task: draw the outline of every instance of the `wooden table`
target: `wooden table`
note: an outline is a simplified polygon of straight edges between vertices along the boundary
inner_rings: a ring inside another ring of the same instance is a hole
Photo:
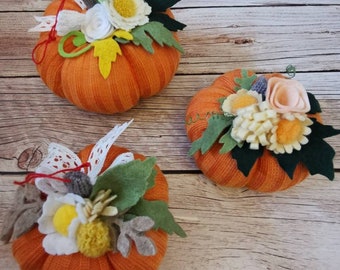
[[[23,179],[26,172],[33,169],[36,161],[41,159],[40,153],[45,153],[50,141],[63,144],[76,152],[86,145],[95,142],[115,125],[134,118],[134,123],[119,139],[117,144],[149,156],[156,156],[161,169],[165,172],[170,186],[170,207],[176,218],[188,233],[186,240],[171,235],[167,253],[161,266],[163,270],[178,269],[339,269],[340,261],[340,145],[339,136],[328,140],[338,153],[335,159],[336,177],[333,183],[318,175],[309,178],[301,184],[287,191],[270,194],[262,194],[244,189],[223,188],[216,186],[201,174],[187,153],[190,146],[185,133],[184,117],[187,104],[196,91],[210,84],[216,77],[229,70],[236,68],[253,69],[256,73],[284,72],[287,65],[295,65],[298,72],[296,76],[321,102],[325,123],[340,127],[340,0],[313,0],[305,1],[291,0],[233,1],[184,0],[176,5],[174,12],[177,18],[189,26],[179,35],[185,51],[174,79],[162,93],[150,99],[141,101],[139,105],[126,113],[110,116],[84,112],[52,94],[42,82],[30,57],[37,37],[37,33],[28,33],[27,29],[35,25],[33,15],[41,15],[49,0],[1,0],[0,5],[0,194],[0,227],[4,220],[5,213],[11,206],[15,188],[12,181]],[[11,246],[1,244],[0,249],[0,268],[6,270],[19,269],[11,255]]]

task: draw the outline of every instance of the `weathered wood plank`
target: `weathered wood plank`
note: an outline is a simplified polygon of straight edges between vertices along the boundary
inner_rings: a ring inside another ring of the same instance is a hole
[[[167,175],[170,189],[170,207],[175,217],[186,231],[188,236],[185,240],[171,235],[167,253],[160,269],[164,270],[173,269],[209,269],[213,270],[238,269],[322,269],[337,270],[340,262],[338,251],[340,247],[340,215],[339,208],[340,176],[337,172],[336,181],[330,182],[317,176],[311,178],[287,191],[270,194],[261,194],[243,189],[234,189],[217,187],[201,175]],[[0,176],[1,195],[0,200],[0,227],[4,220],[4,213],[10,207],[15,188],[11,183],[17,176]],[[0,245],[0,265],[6,266],[5,270],[13,270],[17,268],[10,251],[10,245]]]
[[[185,131],[185,111],[188,103],[197,90],[210,84],[217,75],[209,75],[197,76],[176,76],[168,88],[155,97],[141,101],[137,107],[125,113],[111,116],[103,115],[82,111],[71,105],[67,101],[53,95],[42,83],[39,78],[0,78],[0,172],[18,171],[17,160],[23,151],[30,148],[34,149],[39,148],[43,153],[51,141],[63,144],[76,152],[88,144],[94,143],[116,124],[134,118],[135,121],[118,140],[117,144],[127,147],[134,151],[150,156],[156,156],[161,167],[165,170],[193,170],[197,169],[192,159],[186,155],[190,146]],[[320,100],[324,113],[325,122],[340,129],[340,110],[339,92],[333,91],[337,79],[338,73],[321,73],[326,76],[318,78],[318,74],[306,74],[297,75],[308,90],[317,95]],[[340,169],[340,141],[338,137],[333,137],[328,140],[338,153],[335,159],[335,167]],[[329,96],[336,99],[326,100]]]
[[[275,1],[269,0],[258,1],[254,0],[237,0],[236,6],[275,6],[296,5],[339,5],[339,2],[336,0],[329,0],[325,1],[317,0],[309,0],[308,3],[302,3],[298,0],[279,0]],[[27,11],[44,10],[51,1],[52,0],[2,0],[0,3],[0,11]],[[173,8],[182,8],[205,7],[211,7],[215,6],[228,7],[233,7],[236,3],[232,2],[223,0],[208,1],[204,0],[183,0],[176,4]]]
[[[226,70],[238,67],[244,67],[254,69],[259,72],[282,72],[289,63],[295,65],[299,71],[316,71],[339,70],[340,54],[340,35],[338,35],[340,28],[338,21],[339,7],[335,6],[321,6],[317,8],[308,6],[295,7],[216,8],[176,9],[176,17],[189,25],[184,31],[179,33],[180,39],[186,52],[183,56],[178,70],[178,74],[222,73]],[[41,13],[32,12],[22,13],[9,13],[1,14],[0,25],[7,25],[0,33],[0,39],[8,41],[0,44],[1,57],[0,64],[0,76],[25,76],[34,74],[34,66],[27,70],[31,55],[31,51],[36,41],[37,33],[28,33],[27,29],[34,25],[33,15],[41,15]],[[11,66],[11,59],[15,60]],[[214,20],[210,20],[213,15]]]

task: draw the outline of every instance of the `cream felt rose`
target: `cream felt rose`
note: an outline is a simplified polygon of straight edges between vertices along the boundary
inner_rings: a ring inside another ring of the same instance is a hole
[[[114,28],[110,22],[106,11],[104,6],[100,4],[96,4],[96,5],[87,11],[86,14],[85,19],[81,27],[81,31],[84,33],[86,40],[90,43],[96,40],[103,39],[109,36],[113,33],[114,29]]]
[[[295,80],[273,77],[268,80],[268,84],[266,94],[266,99],[272,107],[275,110],[280,113],[287,113],[291,112],[306,113],[310,110],[310,104],[308,96],[306,91],[303,85],[299,82]]]

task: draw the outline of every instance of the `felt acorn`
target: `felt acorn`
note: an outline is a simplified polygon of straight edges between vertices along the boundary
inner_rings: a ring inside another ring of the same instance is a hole
[[[159,1],[155,0],[93,0],[89,1],[69,0],[54,0],[46,9],[43,17],[35,17],[40,24],[29,30],[41,32],[40,37],[32,53],[33,60],[42,79],[49,88],[57,95],[68,100],[80,108],[90,111],[107,114],[127,111],[138,103],[141,98],[148,98],[158,93],[168,85],[176,72],[183,49],[178,42],[176,31],[184,29],[185,25],[175,20],[170,9],[178,0]]]
[[[321,174],[332,180],[334,177],[333,160],[335,153],[332,147],[325,142],[324,138],[337,135],[340,131],[321,123],[321,108],[313,94],[307,92],[300,82],[277,73],[258,76],[253,71],[243,70],[234,70],[224,74],[216,79],[213,84],[199,91],[192,99],[188,106],[186,114],[186,129],[188,137],[192,144],[190,152],[200,170],[210,179],[220,185],[231,187],[244,187],[263,192],[272,192],[286,189],[295,185],[302,181],[310,174]]]
[[[14,238],[12,248],[13,254],[22,270],[92,269],[115,269],[119,270],[142,269],[148,270],[158,269],[167,249],[168,234],[175,233],[184,238],[186,234],[175,221],[168,208],[168,185],[165,177],[155,162],[155,158],[149,158],[137,153],[133,154],[127,149],[113,145],[114,142],[130,123],[117,126],[94,145],[87,146],[76,155],[66,147],[53,143],[49,147],[47,156],[33,173],[28,174],[25,181],[19,183],[15,204],[9,213],[0,238],[7,242]]]

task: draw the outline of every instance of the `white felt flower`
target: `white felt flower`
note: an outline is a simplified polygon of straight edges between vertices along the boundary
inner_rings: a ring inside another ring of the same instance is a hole
[[[85,19],[81,26],[81,30],[84,34],[87,41],[91,43],[92,42],[96,40],[103,39],[109,36],[113,33],[114,29],[113,25],[110,23],[106,10],[104,6],[100,4],[97,4],[94,6],[86,12]]]
[[[118,29],[121,29],[129,31],[137,26],[146,24],[149,20],[148,16],[151,12],[151,7],[143,0],[108,0],[103,2],[103,4],[106,8],[112,25]]]
[[[243,108],[262,102],[262,95],[258,93],[255,91],[250,90],[240,89],[237,93],[229,95],[224,101],[222,105],[222,109],[225,115],[237,115],[237,111]]]
[[[46,235],[43,240],[42,246],[48,254],[55,255],[67,255],[78,252],[78,249],[76,241],[76,232],[81,222],[79,218],[78,209],[80,209],[79,205],[84,205],[85,202],[83,198],[77,195],[69,193],[64,196],[49,195],[42,208],[42,215],[38,220],[38,228],[41,233]]]

